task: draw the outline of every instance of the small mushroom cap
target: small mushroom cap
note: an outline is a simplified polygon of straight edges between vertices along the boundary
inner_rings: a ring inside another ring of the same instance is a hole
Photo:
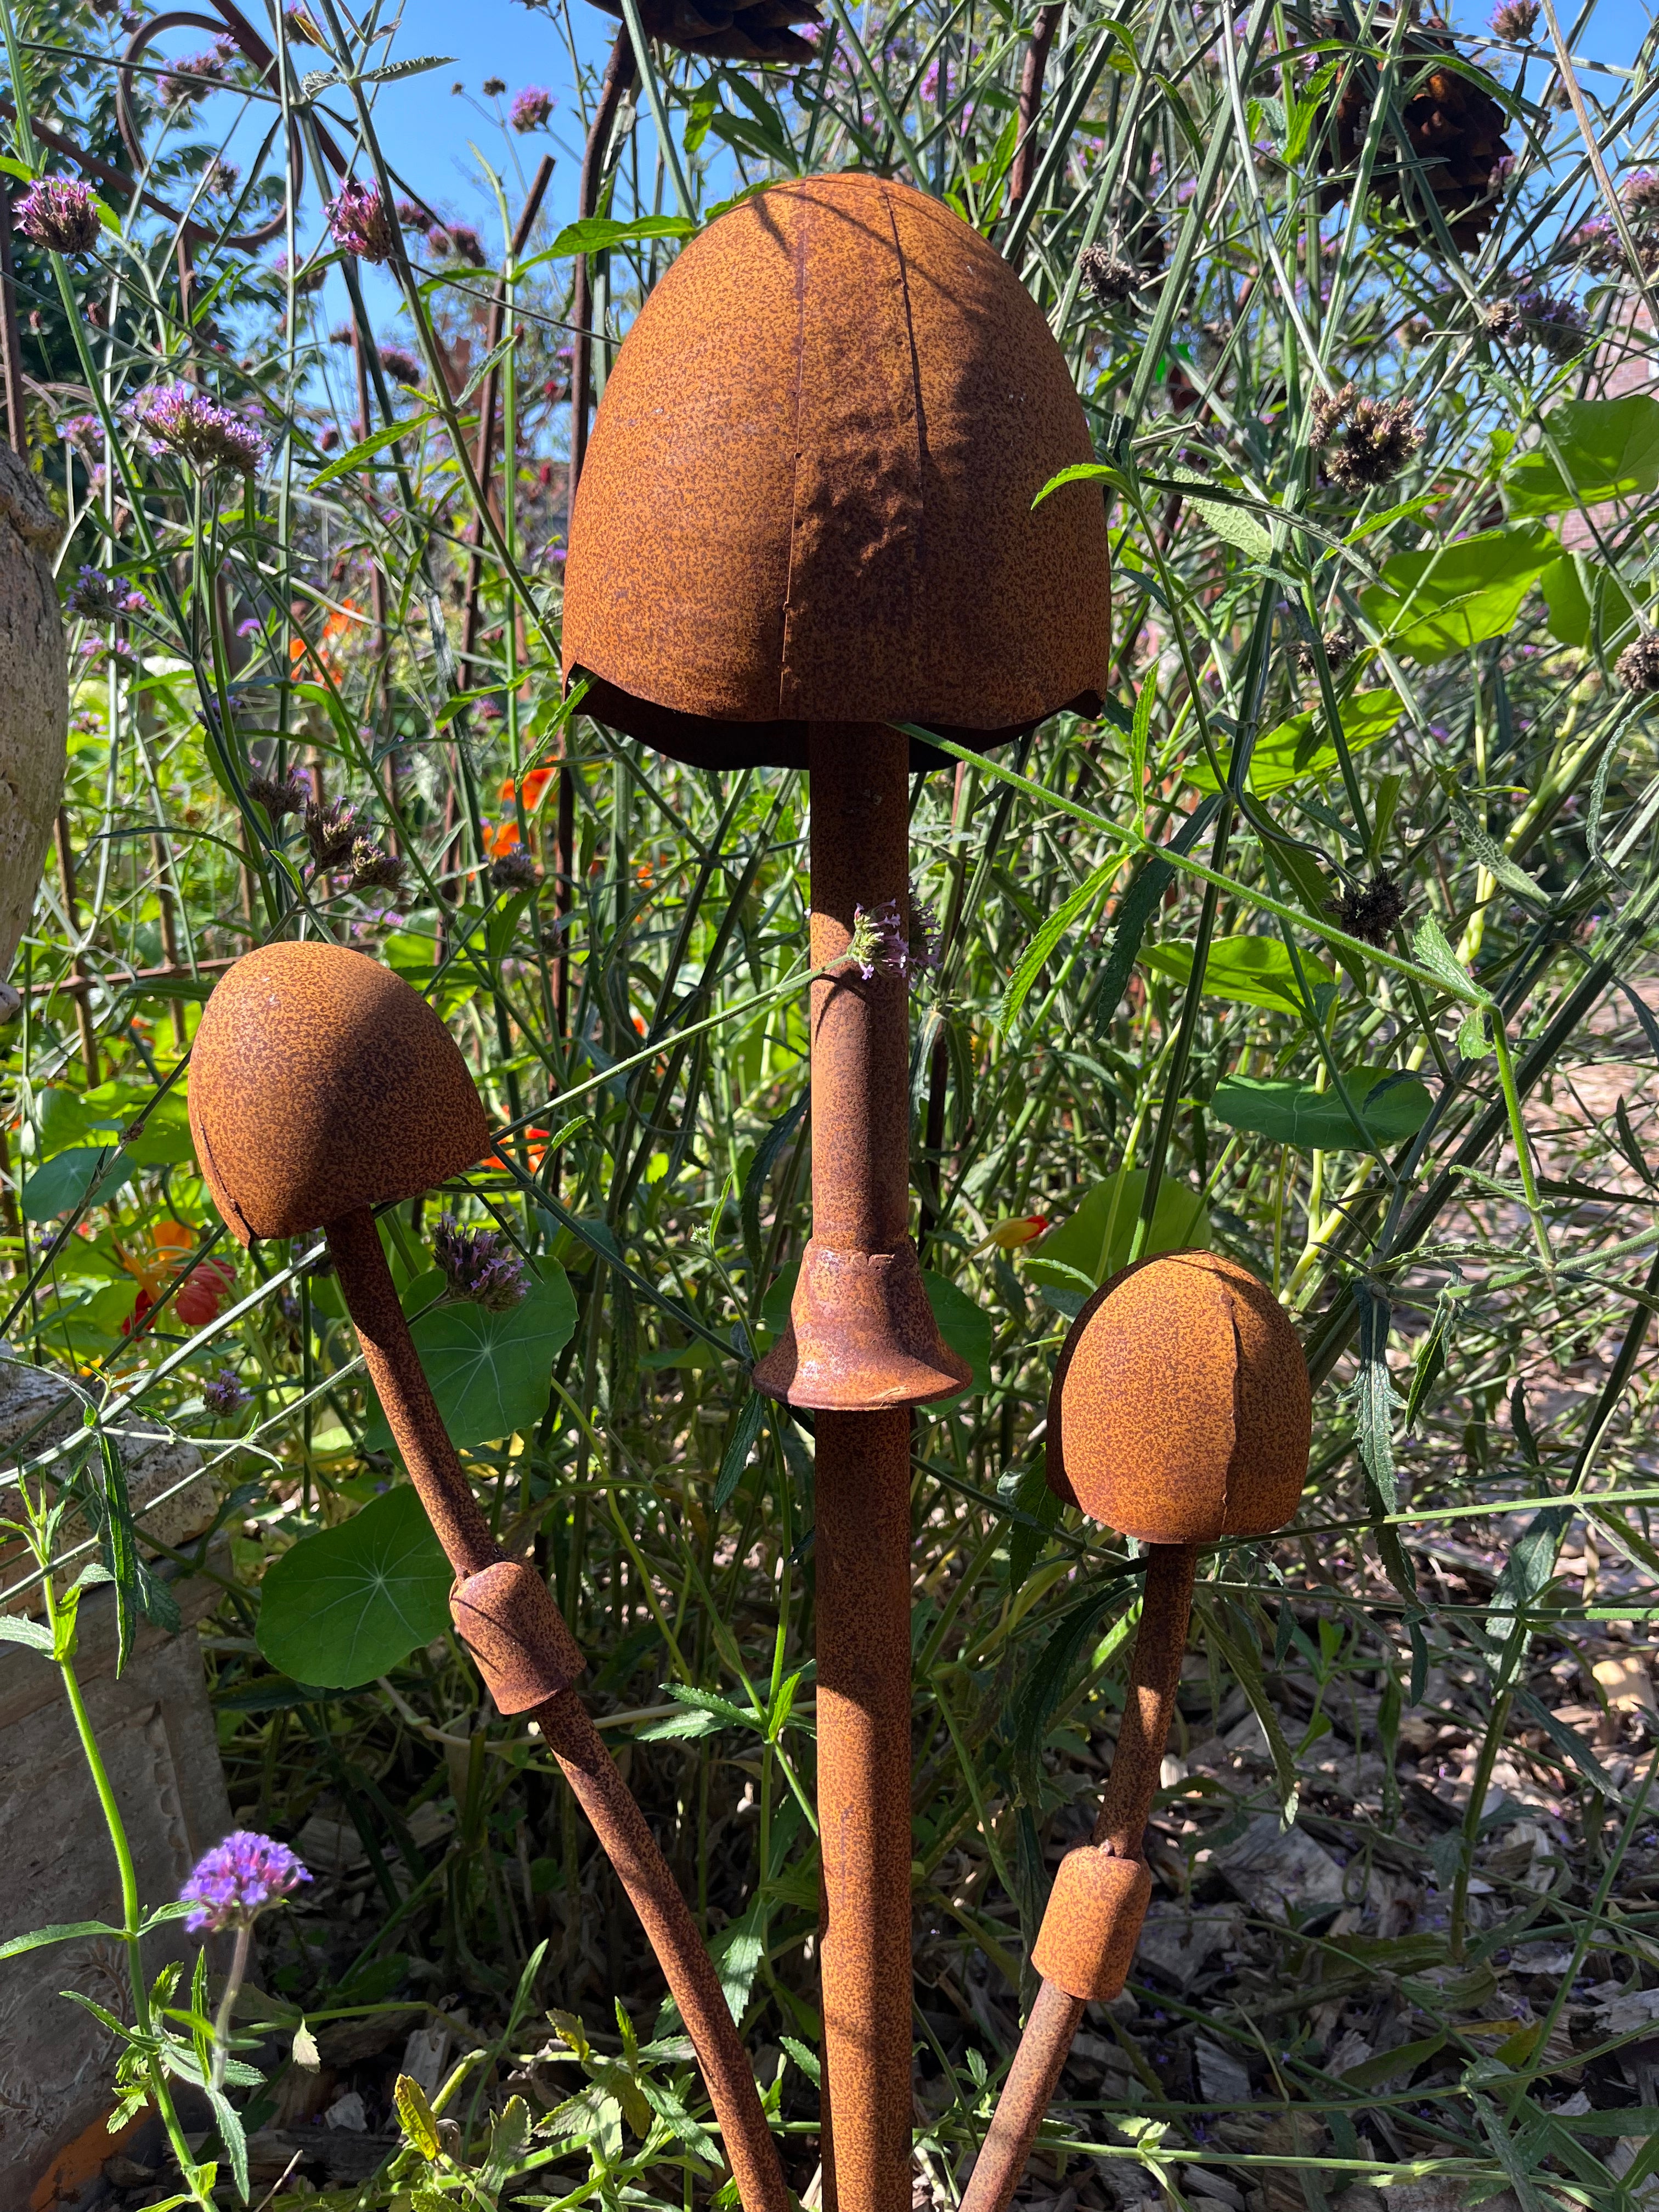
[[[810,724],[909,721],[981,750],[1020,733],[1066,706],[1096,712],[1107,685],[1110,613],[1107,524],[1099,485],[1079,480],[1032,504],[1061,469],[1095,459],[1082,405],[1044,316],[1002,256],[943,203],[890,179],[851,173],[783,181],[730,211],[687,246],[641,307],[608,378],[574,504],[563,602],[564,674],[592,678],[583,710],[672,757],[708,768],[804,766]]]
[[[1190,1250],[1145,1259],[1114,1276],[1080,1310],[1062,1349],[1049,1399],[1046,1471],[1050,1487],[1098,1522],[1146,1543],[1188,1545],[1268,1534],[1294,1516],[1305,1479],[1311,1437],[1311,1393],[1301,1345],[1286,1314],[1267,1285],[1238,1262],[1213,1252]]]
[[[368,1206],[414,1197],[473,1164],[490,1147],[488,1118],[460,1052],[427,1001],[392,971],[355,951],[325,943],[276,943],[249,953],[222,975],[203,1012],[191,1054],[188,1110],[199,1160],[218,1209],[239,1241],[307,1233]]]

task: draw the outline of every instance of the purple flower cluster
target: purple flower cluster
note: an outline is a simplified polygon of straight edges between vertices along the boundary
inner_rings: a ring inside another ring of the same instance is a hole
[[[247,1395],[234,1370],[225,1367],[203,1386],[202,1395],[204,1407],[216,1418],[226,1419],[234,1415],[246,1403]],[[202,1870],[198,1866],[197,1878]]]
[[[490,1311],[503,1311],[519,1304],[528,1290],[522,1266],[506,1238],[491,1230],[461,1230],[450,1214],[441,1218],[434,1239],[434,1256],[446,1277],[450,1297],[475,1303]]]
[[[258,1832],[235,1831],[201,1858],[180,1893],[180,1901],[194,1906],[185,1924],[191,1932],[248,1927],[260,1912],[283,1900],[297,1886],[313,1879],[308,1870],[289,1847]]]
[[[89,185],[74,179],[49,177],[34,183],[15,204],[13,213],[14,228],[36,244],[63,255],[89,252],[98,242],[100,223],[94,194]]]
[[[512,126],[518,133],[526,134],[546,127],[555,105],[552,96],[546,89],[538,87],[526,87],[513,100],[509,112]]]
[[[337,197],[326,204],[325,211],[330,233],[337,244],[355,256],[376,264],[389,261],[397,241],[394,223],[377,187],[354,179],[347,182]]]
[[[222,39],[212,50],[177,61],[173,70],[160,76],[156,89],[166,106],[192,104],[213,87],[226,81],[226,64],[235,50],[229,40]]]
[[[1502,0],[1490,18],[1490,27],[1495,37],[1508,43],[1525,44],[1530,41],[1535,29],[1540,11],[1538,0]]]
[[[83,563],[66,596],[65,605],[70,612],[92,621],[109,622],[121,616],[147,611],[149,603],[143,593],[133,587],[123,587],[106,574]]]
[[[866,982],[880,973],[903,979],[936,969],[938,963],[939,927],[933,910],[920,902],[912,887],[909,892],[910,933],[906,937],[897,900],[890,898],[872,910],[855,905],[853,933],[846,954]]]
[[[160,457],[170,453],[204,469],[227,468],[251,477],[266,452],[264,437],[251,422],[186,383],[160,387],[140,400],[134,410],[137,422],[149,436],[151,454]]]
[[[1486,312],[1487,326],[1498,336],[1513,343],[1533,345],[1559,363],[1572,360],[1582,351],[1586,340],[1588,319],[1584,309],[1572,298],[1532,286],[1510,299],[1496,301]]]
[[[379,349],[380,364],[384,373],[399,385],[410,386],[420,383],[422,373],[421,364],[413,356],[402,349],[392,346],[381,346]]]

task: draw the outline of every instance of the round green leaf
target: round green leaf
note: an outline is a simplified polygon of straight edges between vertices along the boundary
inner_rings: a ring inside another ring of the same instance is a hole
[[[1048,1234],[1026,1261],[1026,1271],[1058,1310],[1074,1315],[1093,1290],[1127,1264],[1146,1187],[1145,1170],[1119,1170],[1091,1188],[1075,1212]],[[1160,1182],[1145,1256],[1176,1250],[1210,1248],[1210,1218],[1200,1194],[1166,1175]]]
[[[1288,949],[1279,937],[1249,934],[1214,939],[1204,973],[1204,994],[1279,1012],[1304,1012],[1304,999]],[[1152,946],[1141,954],[1142,964],[1185,986],[1192,975],[1194,949],[1190,944],[1176,942]],[[1334,971],[1310,954],[1300,955],[1303,979],[1317,1003],[1322,986],[1334,988]]]
[[[351,1688],[374,1680],[447,1628],[452,1571],[412,1487],[400,1486],[375,1498],[343,1525],[301,1539],[270,1569],[263,1582],[256,1641],[267,1662],[291,1679],[319,1687]]]
[[[533,1429],[548,1406],[553,1359],[574,1333],[575,1303],[562,1268],[545,1261],[544,1274],[516,1306],[495,1313],[471,1302],[447,1303],[422,1315],[411,1325],[412,1337],[448,1432],[456,1446],[477,1445]],[[366,1449],[391,1450],[392,1437],[383,1413],[377,1406],[364,1435]]]
[[[1224,1125],[1264,1135],[1277,1142],[1305,1150],[1352,1150],[1360,1148],[1360,1139],[1337,1093],[1291,1079],[1234,1077],[1218,1084],[1211,1105],[1215,1118]],[[1359,1066],[1345,1072],[1343,1080],[1371,1137],[1379,1145],[1398,1143],[1415,1134],[1427,1118],[1433,1101],[1426,1086],[1419,1079],[1377,1067]]]
[[[105,1203],[131,1178],[132,1163],[123,1152],[104,1146],[78,1146],[60,1152],[24,1182],[21,1211],[27,1220],[43,1222],[82,1204]]]

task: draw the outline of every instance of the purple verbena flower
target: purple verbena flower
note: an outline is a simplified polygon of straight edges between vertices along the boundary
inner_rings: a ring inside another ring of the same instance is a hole
[[[515,131],[524,134],[545,127],[555,105],[552,94],[540,87],[526,87],[514,98],[510,109],[510,120]]]
[[[66,595],[65,605],[70,612],[88,620],[104,622],[113,620],[123,610],[123,595],[119,593],[110,576],[84,563]]]
[[[60,178],[39,179],[15,204],[13,213],[14,228],[36,244],[63,255],[89,252],[99,240],[100,223],[92,188],[79,180]]]
[[[185,1924],[191,1932],[249,1927],[259,1913],[283,1901],[296,1887],[313,1879],[307,1869],[288,1846],[257,1832],[234,1831],[200,1859],[180,1893],[180,1901],[193,1905]]]
[[[936,972],[939,965],[940,928],[934,908],[920,899],[913,882],[909,886],[908,899],[910,916],[909,965],[916,972]]]
[[[217,1418],[227,1419],[239,1412],[247,1401],[247,1395],[234,1370],[226,1366],[203,1386],[202,1395],[204,1407]]]
[[[399,385],[410,386],[418,384],[422,374],[422,365],[411,354],[398,347],[384,346],[379,349],[380,363],[384,373]]]
[[[353,842],[349,857],[351,874],[349,888],[355,891],[379,888],[395,893],[401,887],[406,863],[401,857],[376,844],[371,837],[360,836]]]
[[[1490,18],[1490,27],[1495,37],[1507,43],[1523,44],[1529,42],[1535,28],[1540,10],[1537,0],[1502,0]]]
[[[248,639],[262,636],[264,633],[264,626],[260,618],[256,616],[249,616],[238,623],[235,627],[235,634],[239,638]]]
[[[355,806],[341,799],[322,806],[313,801],[305,806],[305,834],[316,867],[321,871],[338,867],[349,859],[362,833]]]
[[[450,1297],[477,1304],[489,1311],[503,1311],[519,1304],[528,1290],[521,1263],[505,1238],[495,1231],[460,1229],[452,1215],[441,1216],[434,1239],[434,1256],[446,1277]]]
[[[855,904],[853,931],[845,957],[854,964],[866,981],[872,981],[878,972],[903,979],[911,966],[911,951],[902,926],[897,900],[894,897],[870,910]]]
[[[159,388],[140,400],[134,410],[137,422],[148,434],[152,454],[158,457],[170,453],[204,469],[227,468],[251,477],[265,454],[265,438],[250,421],[188,384],[181,383]]]
[[[433,251],[442,258],[460,261],[477,268],[485,264],[484,249],[478,233],[465,224],[452,224],[441,228],[434,228],[429,233],[428,242]]]
[[[337,243],[354,255],[372,264],[383,264],[391,258],[397,239],[393,222],[377,187],[354,179],[347,182],[337,198],[326,204],[325,212],[330,231]]]
[[[297,771],[291,771],[283,780],[259,772],[249,776],[246,786],[250,799],[264,807],[273,826],[288,816],[305,813],[312,799],[312,785]]]
[[[165,106],[194,103],[215,85],[224,82],[226,72],[225,57],[216,50],[179,59],[170,70],[160,76],[156,88]]]

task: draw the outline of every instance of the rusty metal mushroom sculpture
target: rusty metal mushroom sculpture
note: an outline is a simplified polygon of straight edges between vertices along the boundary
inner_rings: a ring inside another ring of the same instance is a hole
[[[731,211],[688,246],[643,305],[605,385],[572,516],[562,629],[567,676],[590,678],[585,711],[678,759],[713,769],[781,764],[810,770],[811,954],[815,969],[846,962],[857,914],[886,913],[891,959],[842,967],[811,987],[813,1235],[804,1256],[788,1332],[756,1371],[756,1387],[816,1413],[818,1797],[826,1919],[821,1950],[826,2067],[825,2203],[843,2212],[908,2212],[911,2189],[909,1408],[959,1390],[968,1370],[939,1340],[908,1233],[908,1004],[898,950],[908,941],[907,769],[940,757],[894,726],[909,723],[978,749],[1003,742],[1062,708],[1097,709],[1108,673],[1109,585],[1104,508],[1093,489],[1073,484],[1032,510],[1050,477],[1092,453],[1081,404],[1042,313],[997,252],[941,204],[891,179],[848,174],[782,183]]]
[[[1185,1251],[1139,1261],[1113,1278],[1080,1310],[1060,1354],[1048,1406],[1047,1473],[1050,1488],[1094,1519],[1149,1546],[1141,1618],[1118,1743],[1090,1842],[1062,1859],[1031,1958],[1042,1980],[963,2203],[963,2212],[1005,2212],[1089,2001],[1108,2001],[1123,1989],[1152,1887],[1140,1850],[1176,1703],[1199,1549],[1224,1539],[1266,1535],[1294,1515],[1305,1479],[1311,1431],[1310,1390],[1299,1340],[1270,1290],[1239,1263],[1208,1251]]]
[[[429,1005],[397,975],[358,953],[325,943],[276,943],[247,954],[220,980],[201,1018],[192,1055],[188,1109],[199,1159],[221,1214],[241,1243],[324,1230],[368,1370],[407,1470],[457,1575],[451,1610],[501,1712],[533,1717],[610,1857],[647,1933],[697,2052],[745,2212],[787,2212],[789,2198],[754,2080],[704,1944],[644,1820],[572,1686],[585,1663],[545,1584],[530,1561],[505,1556],[470,1487],[422,1368],[380,1244],[372,1207],[416,1195],[477,1162],[492,1144],[483,1107],[460,1054]]]

